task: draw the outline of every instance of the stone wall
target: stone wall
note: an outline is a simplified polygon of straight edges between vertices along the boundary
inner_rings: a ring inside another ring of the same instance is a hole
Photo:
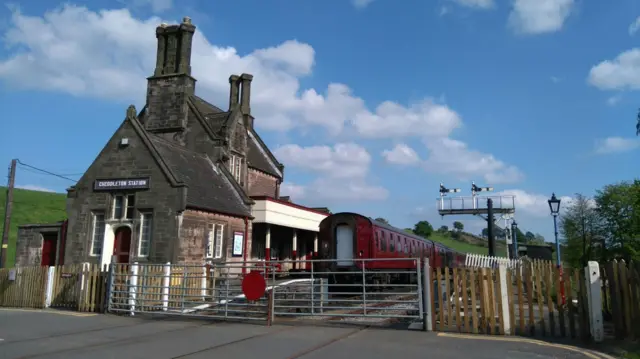
[[[17,267],[32,266],[40,266],[42,259],[43,233],[52,233],[57,235],[58,239],[57,243],[60,244],[60,234],[62,224],[37,224],[35,225],[24,225],[18,227],[18,235],[16,245],[16,257],[15,264]],[[59,259],[59,253],[56,249],[56,258]]]

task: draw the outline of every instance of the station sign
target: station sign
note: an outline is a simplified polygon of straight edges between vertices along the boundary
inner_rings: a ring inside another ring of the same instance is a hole
[[[102,179],[94,181],[94,191],[126,190],[143,189],[149,189],[149,177],[145,178],[135,178],[113,179]]]

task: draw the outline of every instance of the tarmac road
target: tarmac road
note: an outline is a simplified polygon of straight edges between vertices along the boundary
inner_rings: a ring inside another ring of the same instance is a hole
[[[276,325],[269,327],[259,324],[235,323],[217,323],[201,319],[148,319],[62,312],[0,309],[0,359],[55,358],[75,359],[134,358],[168,359],[187,358],[191,359],[219,357],[229,358],[292,359],[299,358],[312,359],[329,358],[333,359],[424,358],[453,359],[467,356],[474,359],[495,358],[529,359],[534,358],[584,358],[597,359],[610,357],[582,349],[511,337],[489,337],[428,333],[418,331],[378,329],[362,327],[327,327],[292,325]]]

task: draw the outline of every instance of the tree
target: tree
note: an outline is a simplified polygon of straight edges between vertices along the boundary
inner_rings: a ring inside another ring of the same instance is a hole
[[[424,220],[415,224],[413,231],[416,235],[423,237],[428,238],[433,232],[434,231],[432,226],[428,221]]]
[[[438,232],[441,233],[447,233],[449,231],[448,226],[444,225],[443,224],[440,228],[439,226]]]
[[[529,231],[527,231],[524,235],[524,242],[530,244],[528,243],[532,243],[535,239],[535,234]]]
[[[458,231],[462,231],[464,228],[464,227],[463,223],[459,221],[455,221],[454,223],[453,221],[453,228]]]
[[[413,229],[409,228],[405,228],[404,231],[410,234],[415,234],[413,231]]]
[[[586,261],[593,257],[594,253],[592,249],[596,246],[597,238],[600,238],[606,226],[601,215],[590,198],[578,193],[565,209],[560,217],[559,230],[564,248],[562,255],[564,262],[575,268],[579,268],[583,266]]]
[[[387,224],[389,224],[388,220],[384,218],[380,217],[376,218],[375,217],[375,221],[381,222]]]
[[[600,214],[602,220],[607,224],[603,239],[601,239],[602,253],[602,259],[609,259],[606,257],[617,256],[627,259],[639,258],[640,252],[640,241],[638,237],[640,233],[640,180],[635,180],[632,182],[622,182],[606,186],[597,192],[595,198],[598,213]]]

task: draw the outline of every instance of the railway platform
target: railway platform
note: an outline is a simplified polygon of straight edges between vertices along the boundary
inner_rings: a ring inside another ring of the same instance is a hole
[[[408,359],[428,357],[442,359],[471,357],[479,359],[503,357],[510,358],[611,358],[610,356],[579,348],[516,338],[478,337],[362,327],[332,327],[289,325],[277,325],[271,326],[214,322],[206,320],[180,317],[156,319],[61,312],[0,309],[0,359],[53,358],[125,358],[168,359],[187,358],[192,359],[217,357],[234,358],[289,359],[300,358],[311,359],[327,358],[371,359],[397,357]]]

